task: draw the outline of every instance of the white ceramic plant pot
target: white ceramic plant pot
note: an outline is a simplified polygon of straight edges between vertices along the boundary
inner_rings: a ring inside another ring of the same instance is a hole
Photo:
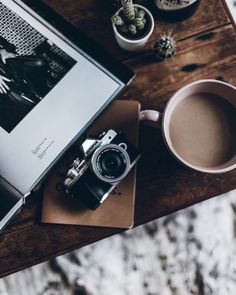
[[[143,10],[144,10],[150,21],[150,28],[148,33],[143,37],[139,39],[133,39],[135,40],[129,39],[120,34],[115,25],[113,23],[113,28],[116,40],[120,47],[128,51],[138,51],[142,49],[144,47],[152,33],[153,33],[154,27],[154,19],[151,13],[148,9],[141,5],[135,4],[135,7],[137,7]],[[116,13],[116,15],[119,15],[122,10],[122,8],[120,8]]]

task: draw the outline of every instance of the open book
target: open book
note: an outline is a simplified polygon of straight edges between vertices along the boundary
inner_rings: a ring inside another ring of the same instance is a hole
[[[1,204],[0,211],[0,230],[9,219],[20,207],[24,201],[24,197],[37,187],[60,157],[87,128],[93,121],[129,83],[133,77],[132,73],[91,41],[46,5],[38,1],[0,0],[0,144],[0,173],[1,177],[0,200]],[[32,3],[34,10],[23,2]]]

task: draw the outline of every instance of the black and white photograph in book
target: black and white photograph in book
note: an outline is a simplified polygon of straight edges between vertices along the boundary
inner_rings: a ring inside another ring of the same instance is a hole
[[[77,62],[61,49],[36,30],[23,19],[3,4],[0,2],[0,125],[6,132],[10,133],[33,108],[43,99],[72,68]]]

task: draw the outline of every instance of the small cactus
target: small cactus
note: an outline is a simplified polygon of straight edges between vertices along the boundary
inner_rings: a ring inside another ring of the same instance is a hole
[[[147,21],[145,17],[145,11],[137,7],[135,7],[132,0],[121,0],[121,2],[123,10],[121,14],[117,16],[117,14],[112,17],[112,21],[119,31],[125,34],[129,35],[134,36],[141,32],[145,27]]]
[[[124,22],[122,18],[118,15],[114,15],[112,18],[113,23],[117,26],[123,26],[124,24]]]
[[[135,11],[134,7],[133,2],[132,0],[121,0],[121,2],[123,9],[124,15],[127,20],[132,21],[135,17]]]
[[[128,31],[133,35],[135,35],[137,32],[137,28],[134,24],[130,24],[128,27]]]
[[[140,19],[136,18],[134,23],[137,29],[141,30],[144,29],[146,21],[145,19]]]
[[[172,36],[171,33],[166,33],[168,34],[163,34],[155,44],[153,49],[154,51],[154,53],[157,59],[162,61],[174,55],[176,51],[176,42]]]
[[[143,10],[137,10],[136,15],[136,19],[140,19],[140,20],[144,19],[145,13]]]

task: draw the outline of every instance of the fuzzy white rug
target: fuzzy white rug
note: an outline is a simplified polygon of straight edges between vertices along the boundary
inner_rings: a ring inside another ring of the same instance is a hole
[[[174,214],[129,231],[123,234],[112,237],[82,249],[60,257],[54,260],[10,276],[0,281],[0,295],[32,295],[36,294],[53,295],[149,295],[236,295],[236,191],[223,195]]]

